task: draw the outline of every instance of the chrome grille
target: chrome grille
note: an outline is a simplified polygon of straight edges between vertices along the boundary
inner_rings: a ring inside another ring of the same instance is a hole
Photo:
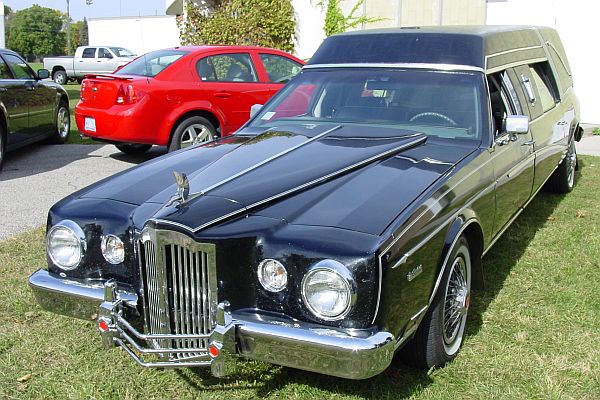
[[[152,335],[159,334],[186,335],[182,339],[152,339],[150,345],[157,349],[202,350],[202,352],[182,352],[172,353],[171,358],[184,359],[205,356],[208,345],[208,337],[215,324],[216,300],[215,252],[214,245],[199,243],[185,235],[176,232],[146,228],[143,232],[139,247],[140,270],[144,286],[147,331]],[[201,336],[194,339],[194,335]]]

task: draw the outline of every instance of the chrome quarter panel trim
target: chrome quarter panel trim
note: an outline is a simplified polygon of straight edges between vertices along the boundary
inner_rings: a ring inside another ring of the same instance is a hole
[[[475,66],[454,64],[417,63],[346,63],[342,64],[318,64],[306,65],[302,68],[306,70],[312,69],[333,68],[376,68],[380,69],[383,68],[406,69],[419,69],[464,72],[484,72],[483,69]]]
[[[44,269],[39,269],[30,276],[28,282],[38,302],[41,306],[45,310],[81,319],[90,320],[97,314],[99,305],[103,302],[104,294],[104,287],[102,283],[86,282],[82,280],[63,278]],[[138,303],[138,296],[132,291],[123,288],[117,290],[117,296],[129,307],[135,309]]]

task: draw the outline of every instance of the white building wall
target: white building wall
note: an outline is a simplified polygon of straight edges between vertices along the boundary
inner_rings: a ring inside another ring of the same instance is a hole
[[[179,31],[177,27],[175,16],[149,16],[145,17],[126,17],[104,18],[92,18],[88,21],[89,41],[89,45],[107,45],[120,46],[128,49],[138,54],[143,54],[151,51],[180,45],[179,36]]]
[[[504,1],[489,2],[487,12],[487,23],[491,25],[502,24],[519,24],[551,26],[558,30],[567,54],[573,75],[575,89],[581,104],[581,114],[582,122],[600,124],[600,86],[598,82],[598,65],[600,65],[600,53],[597,49],[597,45],[595,29],[600,11],[600,2],[585,0],[508,0]]]
[[[302,0],[292,0],[292,4],[295,10],[297,23],[296,28],[296,35],[295,50],[296,56],[302,59],[307,59],[311,57],[325,38],[324,24],[325,13],[321,6],[316,5],[316,1]]]

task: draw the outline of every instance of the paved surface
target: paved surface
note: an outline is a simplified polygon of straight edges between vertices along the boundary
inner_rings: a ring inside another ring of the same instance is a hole
[[[0,241],[16,234],[27,231],[45,224],[48,210],[56,202],[71,193],[103,178],[165,153],[166,149],[155,147],[144,156],[129,156],[119,152],[113,145],[32,145],[7,154],[3,169],[0,173]]]
[[[56,202],[71,193],[103,178],[165,153],[166,149],[155,147],[144,156],[129,156],[121,153],[112,145],[33,145],[7,154],[3,170],[0,174],[0,241],[16,234],[27,231],[45,224],[48,210]],[[581,142],[576,144],[578,153],[600,156],[600,136],[594,136],[591,131],[599,125],[585,125],[585,134]]]
[[[598,125],[586,124],[581,124],[584,128],[584,135],[581,141],[576,144],[577,153],[580,154],[600,156],[600,136],[596,136],[591,133],[594,129],[599,127]]]

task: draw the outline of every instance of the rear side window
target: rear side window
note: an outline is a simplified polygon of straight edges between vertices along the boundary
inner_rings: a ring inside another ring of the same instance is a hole
[[[112,54],[108,51],[108,49],[103,48],[99,48],[98,53],[98,58],[102,58],[111,59],[113,58]]]
[[[0,79],[12,79],[12,76],[8,67],[4,60],[0,59]]]
[[[5,54],[4,56],[7,62],[10,66],[13,72],[16,79],[35,79],[35,75],[34,73],[24,60],[17,56],[12,54]]]
[[[238,54],[225,54],[206,57],[198,61],[196,65],[196,70],[202,81],[237,82],[256,82],[258,81],[254,66],[252,62],[249,54],[243,53]]]
[[[158,50],[139,57],[119,70],[115,75],[132,75],[154,77],[189,52],[180,50]]]
[[[280,55],[270,54],[259,54],[265,68],[270,81],[276,83],[286,83],[301,70],[302,66],[298,63]]]
[[[539,73],[537,68],[530,67],[531,71],[531,76],[537,91],[538,96],[544,113],[554,107],[555,103],[555,99],[549,87],[546,83],[543,78]]]
[[[82,57],[83,58],[95,58],[96,48],[86,48],[83,50]]]

